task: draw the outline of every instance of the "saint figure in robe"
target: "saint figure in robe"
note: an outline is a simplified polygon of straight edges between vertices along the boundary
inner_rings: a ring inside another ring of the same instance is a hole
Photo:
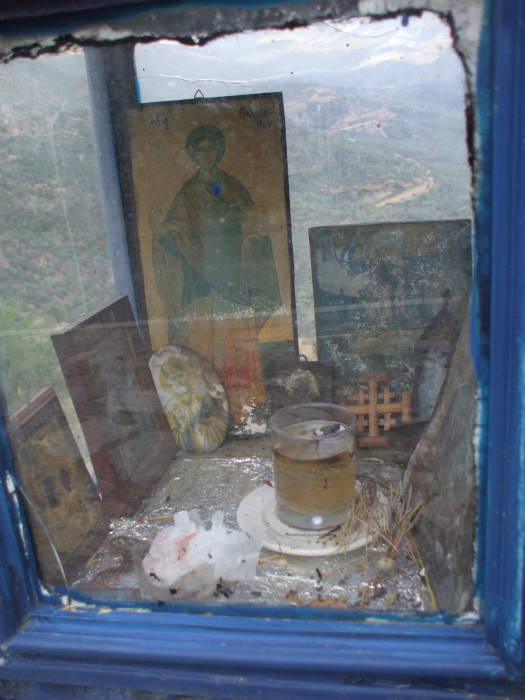
[[[211,124],[202,124],[191,131],[186,138],[186,153],[196,166],[194,174],[180,187],[154,237],[154,265],[157,287],[167,315],[169,343],[186,345],[205,358],[217,373],[227,392],[233,424],[240,424],[253,407],[266,400],[258,338],[259,332],[271,313],[280,306],[280,295],[270,238],[250,229],[250,213],[256,206],[250,194],[239,180],[218,166],[225,153],[225,139],[220,129]]]

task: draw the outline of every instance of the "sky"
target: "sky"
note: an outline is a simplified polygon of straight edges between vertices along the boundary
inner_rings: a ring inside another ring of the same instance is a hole
[[[460,61],[453,52],[449,28],[438,16],[428,12],[419,17],[410,17],[405,27],[400,17],[374,22],[362,18],[341,22],[324,21],[304,28],[250,32],[222,37],[203,46],[190,47],[173,42],[163,41],[139,46],[136,53],[137,71],[141,98],[144,102],[192,98],[196,90],[200,88],[206,97],[262,91],[269,82],[312,82],[334,86],[355,85],[372,80],[377,87],[390,85],[397,70],[401,80],[409,67],[424,67],[433,80],[460,80],[462,75]],[[447,71],[442,71],[442,64],[447,64]]]

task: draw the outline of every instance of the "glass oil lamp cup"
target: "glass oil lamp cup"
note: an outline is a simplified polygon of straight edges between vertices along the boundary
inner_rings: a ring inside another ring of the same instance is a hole
[[[270,419],[273,447],[273,463],[276,499],[276,513],[280,520],[298,529],[319,530],[329,528],[345,522],[353,505],[355,480],[356,420],[352,412],[339,406],[325,403],[306,403],[288,406],[276,411]]]

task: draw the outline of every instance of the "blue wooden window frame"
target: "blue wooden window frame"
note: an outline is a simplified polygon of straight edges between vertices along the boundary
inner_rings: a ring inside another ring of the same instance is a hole
[[[480,381],[481,402],[478,564],[477,586],[481,613],[480,621],[458,620],[443,614],[401,615],[240,606],[215,608],[193,605],[164,606],[103,603],[70,606],[67,599],[43,593],[37,581],[28,530],[11,479],[12,464],[3,424],[1,438],[2,482],[0,500],[0,679],[42,683],[138,689],[175,694],[185,693],[225,698],[394,697],[443,698],[519,693],[524,679],[525,433],[525,319],[523,299],[525,291],[525,187],[525,54],[522,37],[525,21],[525,4],[519,0],[486,0],[478,71],[477,118],[481,159],[476,187],[476,247],[473,315],[475,331],[473,353]],[[0,22],[0,36],[17,31],[17,23]]]

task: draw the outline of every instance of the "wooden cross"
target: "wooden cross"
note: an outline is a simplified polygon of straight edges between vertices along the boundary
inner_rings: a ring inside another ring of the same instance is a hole
[[[388,387],[389,377],[386,373],[363,374],[357,379],[360,385],[357,394],[352,399],[356,402],[346,406],[357,416],[357,433],[362,433],[368,430],[368,434],[357,438],[360,447],[374,447],[387,446],[391,443],[389,436],[380,433],[381,428],[385,433],[397,424],[397,417],[393,417],[400,414],[401,423],[406,424],[412,421],[411,408],[411,394],[407,391],[401,392],[401,401],[393,401],[395,395]],[[383,385],[380,390],[379,385]]]

